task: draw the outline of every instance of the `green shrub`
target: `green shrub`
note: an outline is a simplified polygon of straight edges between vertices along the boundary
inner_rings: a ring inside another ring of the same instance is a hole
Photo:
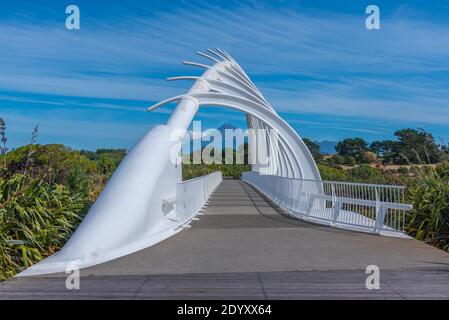
[[[43,258],[52,254],[62,247],[77,225],[86,209],[87,202],[77,194],[73,195],[62,185],[44,183],[41,179],[37,179],[21,174],[16,174],[6,178],[0,178],[0,280],[4,280],[19,271],[30,266]]]
[[[54,253],[62,247],[73,232],[90,205],[95,200],[109,178],[127,152],[122,149],[105,149],[94,152],[88,151],[76,151],[59,144],[36,145],[38,126],[34,129],[30,144],[8,152],[6,145],[6,127],[4,121],[0,118],[0,268],[0,281],[4,280],[29,266]]]
[[[329,156],[329,157],[318,162],[324,164],[331,167],[335,167],[337,168],[344,164],[345,160],[342,156],[336,154],[336,155]]]
[[[443,163],[445,164],[441,164],[436,167],[436,174],[440,177],[444,179],[445,178],[449,178],[449,163]]]
[[[378,158],[377,158],[376,154],[370,151],[367,151],[363,153],[362,162],[368,164],[374,164],[378,162]]]
[[[402,167],[402,166],[398,168],[397,171],[399,174],[404,175],[408,175],[409,173],[409,169],[406,167]]]
[[[418,240],[422,240],[428,243],[444,250],[449,251],[449,177],[447,168],[442,168],[428,172],[422,172],[418,177],[415,183],[409,188],[408,199],[413,205],[413,211],[408,217],[407,232]]]
[[[48,145],[31,145],[20,147],[8,153],[8,169],[3,175],[12,175],[18,173],[25,173],[33,177],[41,179],[50,184],[54,183],[64,185],[73,193],[80,193],[84,196],[88,197],[93,202],[97,197],[110,177],[126,154],[125,150],[121,149],[101,149],[94,152],[90,151],[76,151],[59,144],[50,144]],[[29,156],[29,151],[31,147],[33,151],[31,159]]]
[[[383,184],[387,183],[387,179],[381,169],[374,168],[368,165],[364,164],[353,168],[348,172],[348,176],[350,181],[356,182],[376,184]]]
[[[348,177],[345,171],[344,170],[332,167],[322,164],[318,164],[318,168],[320,172],[322,180],[335,181],[347,181]]]
[[[357,163],[356,158],[351,156],[344,158],[344,164],[350,166],[355,166]]]
[[[222,164],[212,164],[208,165],[204,164],[184,164],[182,169],[183,173],[183,180],[187,180],[208,174],[212,173],[216,171],[221,171],[224,177],[231,177],[235,179],[241,178],[242,173],[247,171],[251,171],[251,165],[237,164],[228,165]]]

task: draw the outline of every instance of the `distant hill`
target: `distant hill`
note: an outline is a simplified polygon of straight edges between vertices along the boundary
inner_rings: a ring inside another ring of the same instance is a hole
[[[336,152],[335,147],[337,144],[337,142],[333,141],[324,140],[322,141],[315,141],[320,147],[320,152],[323,154],[335,154]]]
[[[228,122],[227,122],[223,124],[218,128],[217,129],[220,133],[222,137],[222,146],[224,149],[225,145],[225,130],[234,130],[239,129],[239,128]],[[213,140],[213,136],[208,139],[207,135],[206,137],[203,137],[203,140],[210,140],[208,141],[203,141],[202,144],[202,148],[205,146],[210,144]],[[247,142],[247,137],[245,137],[244,141]],[[239,146],[236,146],[234,145],[234,149]],[[242,130],[246,130],[244,127]]]

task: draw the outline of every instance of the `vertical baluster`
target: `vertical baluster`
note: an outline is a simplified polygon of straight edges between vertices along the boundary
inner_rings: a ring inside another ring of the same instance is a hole
[[[400,204],[401,190],[403,189],[398,189],[397,195],[397,199],[398,215],[398,230],[402,231],[402,212],[401,214],[402,209],[400,208]]]
[[[366,211],[367,206],[365,205],[362,206],[363,216],[363,225],[366,225],[366,221],[367,221],[366,217],[368,214]],[[362,188],[362,200],[366,200],[366,185],[363,185]]]
[[[360,224],[360,206],[358,202],[356,202],[356,209],[357,215],[355,217],[355,224],[358,225]],[[359,198],[359,185],[354,185],[354,199],[358,200]]]
[[[403,225],[402,227],[404,232],[405,230],[405,210],[403,210]],[[402,189],[402,203],[405,204],[405,189]]]
[[[359,202],[358,207],[359,216],[358,217],[358,223],[359,225],[363,225],[363,207],[362,203]],[[358,185],[358,194],[357,196],[358,200],[363,200],[362,185]]]
[[[360,217],[359,213],[360,211],[359,204],[360,203],[356,202],[355,207],[355,212],[357,213],[354,217],[354,223],[355,225],[359,225],[360,223]],[[358,200],[359,196],[359,185],[354,184],[354,186],[353,199]]]
[[[355,190],[355,186],[353,183],[351,186],[351,199],[354,199]],[[355,209],[357,209],[355,204],[354,203],[352,204],[353,210],[350,210],[354,212],[357,210]],[[355,222],[355,216],[352,215],[351,218],[352,219],[351,223],[354,224]]]
[[[371,187],[371,199],[369,199],[373,201],[377,200],[375,198],[375,188],[373,187]],[[375,205],[373,205],[371,211],[372,209],[372,219],[375,221],[376,208]]]
[[[350,222],[351,218],[351,213],[350,213],[352,210],[352,204],[348,203],[345,204],[346,212],[346,217],[345,221]],[[350,198],[349,195],[350,184],[346,184],[345,187],[345,198],[348,199]]]
[[[393,200],[394,206],[392,214],[392,228],[397,230],[398,229],[397,222],[397,207],[396,198],[397,190],[399,190],[395,188],[393,191]]]
[[[401,230],[402,218],[401,220],[402,213],[401,215],[400,201],[400,197],[401,189],[399,188],[397,192],[397,202],[398,214],[398,218],[397,218],[398,220],[397,224],[398,226],[398,230]]]
[[[393,222],[392,220],[393,216],[392,212],[388,212],[391,211],[387,209],[387,213],[386,213],[389,217],[388,222],[389,220],[389,225],[391,226]],[[388,202],[393,203],[393,191],[392,189],[394,188],[388,188],[389,190],[389,197]]]

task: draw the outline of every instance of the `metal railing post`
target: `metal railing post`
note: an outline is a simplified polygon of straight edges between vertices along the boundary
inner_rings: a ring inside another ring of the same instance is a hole
[[[379,233],[383,231],[396,232],[403,232],[403,221],[397,221],[403,218],[405,211],[411,210],[412,206],[404,203],[403,193],[405,188],[400,186],[377,185],[361,183],[300,179],[266,175],[260,175],[252,171],[243,175],[243,179],[251,183],[281,207],[300,218],[334,226],[349,228],[356,228],[361,231]]]

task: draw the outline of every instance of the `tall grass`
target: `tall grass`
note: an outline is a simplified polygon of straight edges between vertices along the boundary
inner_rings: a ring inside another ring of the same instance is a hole
[[[418,174],[416,180],[409,188],[407,197],[413,205],[413,210],[408,217],[408,221],[406,229],[407,233],[419,240],[424,241],[432,245],[449,252],[449,165],[439,165],[436,169],[418,170]]]
[[[43,258],[52,254],[62,247],[80,220],[80,215],[84,210],[86,203],[80,195],[73,195],[62,185],[44,183],[41,179],[32,178],[20,173],[7,178],[0,178],[0,280],[4,280],[19,271],[30,266]]]
[[[65,186],[46,179],[47,173],[41,174],[33,174],[30,169],[34,165],[35,155],[34,146],[37,140],[38,126],[33,130],[31,141],[23,159],[24,166],[19,166],[16,170],[7,164],[12,160],[7,158],[8,152],[6,144],[7,140],[5,121],[0,118],[0,132],[2,163],[2,170],[0,170],[0,282],[59,250],[65,243],[80,221],[83,214],[90,203],[86,195],[74,192]]]

